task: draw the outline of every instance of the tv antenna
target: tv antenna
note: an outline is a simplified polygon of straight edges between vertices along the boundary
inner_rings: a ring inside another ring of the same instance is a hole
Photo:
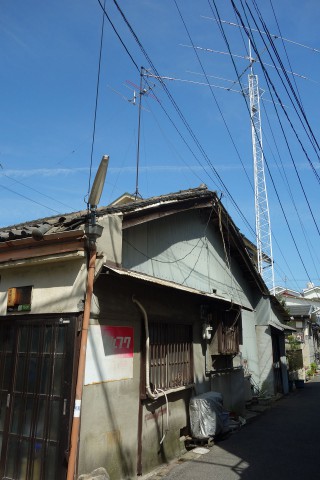
[[[137,142],[136,165],[136,176],[135,191],[134,196],[136,201],[139,196],[141,199],[141,195],[139,193],[139,173],[140,151],[140,144],[141,122],[141,110],[143,109],[142,104],[142,97],[146,95],[158,100],[154,95],[150,93],[155,86],[155,85],[150,86],[146,87],[143,87],[143,79],[146,71],[144,67],[140,67],[140,86],[138,86],[129,80],[125,81],[130,85],[138,90],[138,137]]]

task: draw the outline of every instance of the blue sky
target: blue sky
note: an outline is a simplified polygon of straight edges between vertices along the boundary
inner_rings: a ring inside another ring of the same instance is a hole
[[[70,0],[47,2],[36,0],[2,0],[0,22],[1,63],[0,76],[0,192],[1,198],[0,225],[4,226],[86,208],[85,198],[88,191],[102,19],[102,10],[97,0]],[[253,232],[255,222],[251,133],[249,117],[243,95],[225,89],[240,90],[235,71],[229,54],[197,50],[200,62],[191,46],[190,36],[195,46],[222,52],[229,51],[213,16],[214,2],[206,0],[177,0],[180,14],[173,0],[119,0],[119,5],[160,75],[189,81],[167,81],[166,85],[198,141],[196,145],[159,82],[149,78],[155,97],[143,97],[140,149],[139,193],[144,198],[199,186],[202,182],[221,193],[223,202],[241,231],[255,243]],[[282,134],[262,69],[257,63],[254,68],[264,92],[261,110],[265,158],[272,177],[266,168],[266,176],[272,228],[276,283],[298,290],[306,287],[308,280],[319,285],[319,182],[314,172],[319,172],[319,158],[295,112],[275,67],[266,67],[272,81],[294,127],[294,132],[280,107],[279,113],[286,136]],[[109,24],[105,20],[92,166],[93,176],[103,154],[110,154],[110,162],[101,205],[106,205],[125,192],[135,193],[138,108],[127,100],[133,99],[134,84],[139,84],[139,72],[135,66],[151,68],[112,1],[106,0],[106,10],[132,58],[127,53]],[[319,116],[320,6],[316,0],[295,0],[256,0],[270,33],[283,36],[292,42],[273,40],[286,69],[297,75],[288,74],[297,89],[312,132],[319,139]],[[241,86],[247,86],[246,56],[247,43],[239,28],[224,22],[223,27],[239,74],[243,73]],[[239,23],[229,0],[215,0],[220,17],[225,22]],[[272,61],[260,37],[256,33],[257,46],[264,62],[271,65]],[[207,82],[202,67],[214,87],[196,84]],[[241,211],[240,216],[229,197],[229,192]],[[234,0],[239,9],[244,1]],[[253,12],[254,0],[247,0]],[[286,139],[292,151],[289,155]],[[298,135],[305,152],[297,140]]]

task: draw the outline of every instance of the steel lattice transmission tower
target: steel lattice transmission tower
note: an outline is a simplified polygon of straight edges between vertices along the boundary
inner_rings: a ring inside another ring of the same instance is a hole
[[[255,211],[256,215],[257,262],[258,270],[269,289],[270,290],[274,288],[274,271],[272,247],[272,241],[270,217],[267,192],[264,165],[264,159],[262,139],[260,108],[260,92],[258,82],[258,76],[254,74],[251,66],[251,72],[248,77],[252,139],[253,152],[254,172]]]

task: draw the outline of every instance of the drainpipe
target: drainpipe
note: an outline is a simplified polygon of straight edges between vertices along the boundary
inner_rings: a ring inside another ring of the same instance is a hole
[[[149,348],[150,343],[149,334],[148,319],[147,314],[145,309],[139,301],[133,295],[132,300],[137,306],[138,306],[141,311],[143,316],[145,329],[146,339],[146,346],[145,344],[146,350],[146,392],[149,398],[155,400],[158,398],[158,394],[151,391],[150,382],[150,375],[149,370],[150,372],[149,359],[149,352],[150,346]]]

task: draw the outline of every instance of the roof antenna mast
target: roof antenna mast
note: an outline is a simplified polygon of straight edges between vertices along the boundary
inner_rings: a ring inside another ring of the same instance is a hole
[[[141,120],[142,95],[146,92],[145,88],[143,91],[142,86],[144,70],[144,69],[145,68],[141,67],[140,72],[140,83],[139,92],[138,113],[138,134],[137,145],[136,166],[136,188],[134,196],[136,201],[138,196],[140,196],[139,191],[139,171],[140,149],[140,142]]]
[[[257,262],[258,270],[270,291],[274,288],[274,266],[272,248],[272,239],[270,217],[267,192],[264,165],[264,158],[262,140],[261,118],[260,113],[260,91],[258,83],[258,76],[253,73],[253,67],[254,59],[251,52],[251,43],[249,39],[250,74],[248,75],[250,110],[253,154],[254,172],[254,181],[255,203],[257,251]]]

